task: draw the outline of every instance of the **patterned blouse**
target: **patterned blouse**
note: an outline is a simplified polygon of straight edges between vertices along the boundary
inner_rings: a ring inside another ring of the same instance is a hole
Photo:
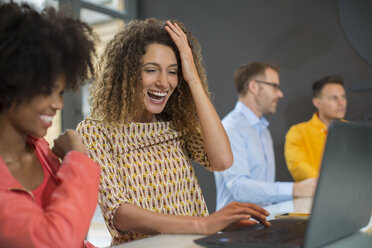
[[[114,227],[113,220],[116,209],[123,203],[129,203],[157,213],[187,216],[207,216],[208,212],[206,204],[192,166],[189,159],[191,159],[211,170],[201,135],[196,135],[186,138],[185,133],[172,130],[170,122],[162,122],[140,123],[134,122],[117,126],[90,119],[86,119],[78,125],[77,130],[82,136],[85,145],[88,149],[90,155],[101,167],[99,202],[106,224],[113,238],[112,243],[114,245],[129,241],[143,238],[149,235],[131,232],[121,232]]]

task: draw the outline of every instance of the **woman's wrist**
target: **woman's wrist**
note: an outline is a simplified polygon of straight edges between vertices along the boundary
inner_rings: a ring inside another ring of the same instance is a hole
[[[200,78],[196,77],[192,79],[187,81],[188,84],[190,88],[193,86],[202,86],[202,84]]]
[[[196,229],[196,233],[201,234],[206,234],[208,233],[207,228],[208,230],[207,225],[207,218],[209,217],[195,217],[194,224]]]

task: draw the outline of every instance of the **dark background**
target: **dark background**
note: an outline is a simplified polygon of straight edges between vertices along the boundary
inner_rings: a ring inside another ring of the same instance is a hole
[[[233,82],[234,71],[241,64],[257,60],[277,63],[281,66],[280,80],[284,98],[280,101],[275,115],[266,116],[270,123],[269,127],[274,141],[277,170],[277,181],[293,181],[286,167],[284,156],[284,143],[285,135],[291,125],[310,119],[314,110],[311,101],[311,86],[314,81],[328,74],[339,74],[344,77],[348,103],[346,120],[359,120],[368,119],[372,112],[372,1],[362,0],[357,1],[339,0],[316,1],[296,0],[169,0],[138,0],[138,18],[155,17],[161,19],[175,18],[184,23],[200,42],[208,79],[210,90],[214,95],[213,103],[221,119],[234,107],[237,97]],[[213,174],[195,166],[210,212],[215,211],[215,188]]]

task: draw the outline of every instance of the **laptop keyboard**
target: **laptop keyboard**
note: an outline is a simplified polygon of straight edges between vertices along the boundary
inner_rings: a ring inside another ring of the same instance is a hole
[[[246,231],[246,235],[240,237],[237,243],[252,243],[265,241],[265,243],[292,243],[292,241],[298,241],[299,239],[303,240],[305,233],[307,222],[307,220],[273,220],[269,222],[271,223],[271,227],[267,228],[260,224],[256,226],[245,228],[245,230],[241,230],[242,232]],[[248,233],[247,229],[250,229]]]

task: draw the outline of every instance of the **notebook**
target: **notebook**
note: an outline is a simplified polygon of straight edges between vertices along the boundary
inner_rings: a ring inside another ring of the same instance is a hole
[[[322,162],[318,184],[314,198],[310,217],[308,220],[300,219],[287,220],[281,219],[271,221],[272,227],[266,228],[260,224],[238,230],[225,232],[194,240],[196,244],[207,247],[317,247],[325,245],[353,234],[369,223],[371,215],[372,205],[372,126],[363,124],[343,122],[334,122],[330,125],[323,155]]]

